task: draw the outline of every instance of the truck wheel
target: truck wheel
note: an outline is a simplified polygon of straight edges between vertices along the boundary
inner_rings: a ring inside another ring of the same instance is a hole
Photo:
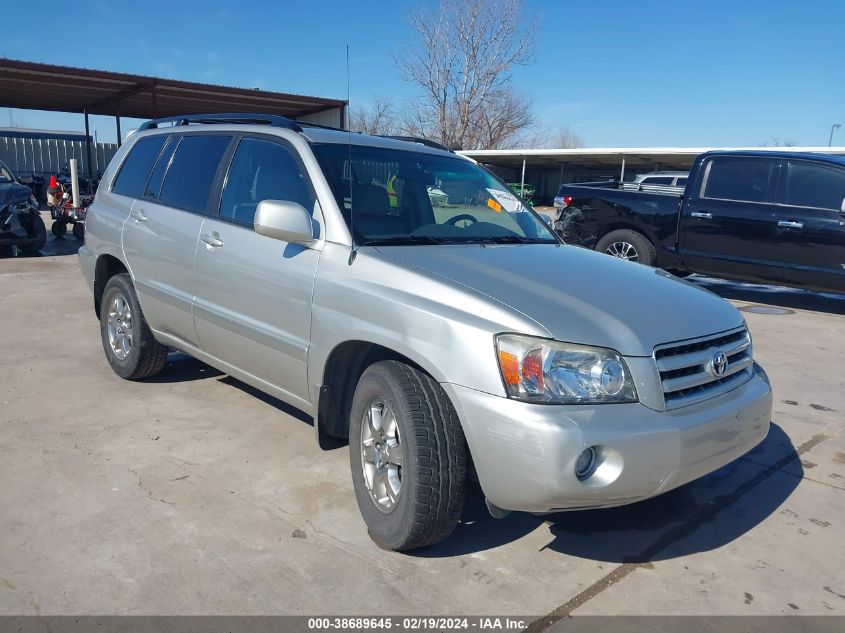
[[[398,361],[382,361],[369,366],[361,377],[356,388],[350,414],[349,435],[350,456],[353,484],[359,508],[373,540],[383,547],[394,550],[409,550],[433,544],[446,538],[455,528],[460,518],[465,497],[467,450],[464,436],[454,408],[440,385],[426,374]]]
[[[33,236],[37,238],[36,242],[32,243],[28,245],[19,247],[21,252],[28,254],[32,254],[40,251],[45,245],[47,236],[45,223],[39,214],[34,217],[32,221],[32,227]]]
[[[112,368],[120,377],[130,380],[138,380],[158,374],[165,366],[168,349],[156,341],[146,322],[129,275],[123,273],[112,276],[106,284],[100,304],[100,328],[102,341],[107,359]]]
[[[595,250],[619,258],[652,266],[656,259],[656,251],[652,243],[638,232],[626,229],[611,231],[599,240]]]
[[[65,223],[57,220],[52,223],[51,230],[56,238],[61,238],[65,235],[67,231],[67,227]]]

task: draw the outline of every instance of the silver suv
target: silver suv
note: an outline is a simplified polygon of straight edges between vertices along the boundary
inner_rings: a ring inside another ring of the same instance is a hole
[[[148,122],[121,147],[108,168],[89,211],[80,265],[93,295],[106,357],[118,376],[137,381],[162,371],[169,348],[187,353],[312,415],[319,438],[348,437],[354,491],[371,536],[384,546],[402,551],[434,543],[448,536],[460,520],[470,472],[476,473],[493,516],[512,510],[540,513],[625,504],[660,494],[715,470],[750,450],[768,434],[772,397],[767,375],[752,359],[751,339],[740,313],[726,302],[664,272],[563,244],[500,180],[474,162],[426,141],[382,138],[317,127],[272,116],[206,115]]]

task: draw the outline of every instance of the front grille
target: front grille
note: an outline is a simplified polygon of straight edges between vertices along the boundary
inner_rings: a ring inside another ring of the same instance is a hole
[[[753,365],[751,343],[748,331],[744,327],[730,332],[655,347],[654,356],[660,376],[666,409],[673,409],[697,403],[731,390],[751,379]],[[717,375],[711,369],[713,358],[720,351],[727,356],[727,367],[722,375]]]

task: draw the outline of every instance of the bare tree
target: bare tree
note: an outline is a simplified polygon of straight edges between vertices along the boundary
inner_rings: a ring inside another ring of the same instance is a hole
[[[793,147],[797,146],[797,141],[790,139],[784,140],[782,141],[780,137],[776,136],[772,136],[769,141],[767,141],[761,144],[761,147]]]
[[[379,135],[385,135],[396,134],[399,129],[399,123],[393,101],[389,98],[383,97],[375,97],[370,104],[350,109],[350,131]]]
[[[394,58],[402,78],[418,86],[421,94],[409,104],[406,127],[449,146],[470,149],[502,145],[534,122],[531,101],[513,90],[511,74],[514,68],[532,62],[535,21],[523,19],[521,0],[441,0],[434,12],[422,7],[409,12],[409,21],[418,37]]]
[[[557,130],[550,138],[548,147],[558,149],[566,149],[581,148],[585,146],[585,142],[583,138],[566,126],[560,126]]]
[[[583,138],[573,131],[567,126],[560,126],[556,130],[544,129],[536,129],[525,135],[519,140],[519,144],[524,147],[534,149],[568,149],[585,147],[586,144]]]

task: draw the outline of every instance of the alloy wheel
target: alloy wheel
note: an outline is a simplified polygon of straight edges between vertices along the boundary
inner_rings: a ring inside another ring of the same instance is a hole
[[[402,472],[402,451],[396,417],[391,407],[381,400],[375,400],[366,408],[361,425],[361,437],[360,446],[362,461],[362,467],[365,484],[376,507],[383,513],[389,513],[394,510],[401,494]]]
[[[639,255],[634,245],[628,242],[620,241],[612,242],[605,251],[605,253],[615,257],[629,261],[638,262],[639,260]]]
[[[132,318],[130,305],[122,294],[118,294],[112,299],[108,312],[108,334],[109,344],[114,355],[120,360],[125,360],[128,356],[131,350],[132,342]]]

